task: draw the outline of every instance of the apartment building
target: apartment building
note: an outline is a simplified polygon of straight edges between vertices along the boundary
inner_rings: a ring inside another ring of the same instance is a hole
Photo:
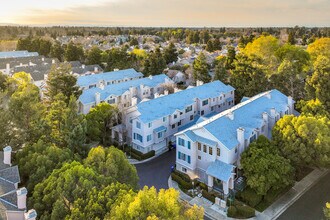
[[[213,189],[222,192],[226,195],[234,188],[235,180],[237,177],[237,171],[240,167],[240,155],[259,135],[263,135],[271,139],[271,131],[277,121],[285,115],[294,113],[294,102],[291,97],[288,97],[276,90],[272,90],[260,94],[244,101],[229,109],[176,134],[177,151],[176,158],[176,168],[180,171],[186,173],[192,178],[198,178],[208,185],[209,189]]]
[[[167,150],[167,147],[170,141],[175,141],[174,134],[181,130],[186,128],[192,125],[205,116],[223,111],[233,106],[234,104],[234,88],[219,81],[215,81],[203,85],[191,88],[168,95],[139,103],[133,112],[133,109],[126,117],[124,122],[126,131],[126,142],[132,144],[132,147],[144,153],[155,150],[156,154],[159,154]]]

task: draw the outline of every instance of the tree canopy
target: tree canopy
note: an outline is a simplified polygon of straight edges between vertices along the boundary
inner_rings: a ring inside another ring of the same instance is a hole
[[[202,52],[201,52],[193,63],[193,76],[196,81],[198,80],[203,82],[206,83],[210,82],[211,81],[211,77],[209,73],[209,66],[207,63],[205,54]]]

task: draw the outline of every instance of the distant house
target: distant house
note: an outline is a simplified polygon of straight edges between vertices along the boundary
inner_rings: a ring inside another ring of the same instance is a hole
[[[176,83],[180,83],[185,82],[186,78],[185,74],[178,70],[168,70],[166,74],[171,80],[172,78],[172,81]]]
[[[4,52],[0,52],[0,59],[5,58],[16,58],[29,57],[33,57],[38,56],[40,55],[36,52],[29,52],[25,50],[26,51],[12,51]]]
[[[37,216],[36,211],[32,209],[28,211],[27,210],[26,202],[27,198],[27,189],[24,187],[18,189],[18,185],[20,182],[20,178],[19,173],[18,166],[11,166],[11,157],[12,149],[9,145],[3,149],[3,152],[0,152],[0,219],[7,220],[35,220]]]
[[[267,91],[251,98],[245,98],[242,102],[235,106],[206,120],[198,122],[196,125],[175,134],[177,146],[176,163],[176,168],[180,171],[187,174],[192,178],[198,178],[208,186],[210,190],[218,191],[222,193],[227,197],[234,188],[238,177],[239,179],[240,160],[242,152],[248,148],[249,144],[255,140],[261,135],[271,138],[271,131],[277,121],[285,115],[294,113],[294,102],[291,97],[288,97],[276,90]]]
[[[108,85],[115,84],[132,80],[139,79],[143,77],[143,74],[134,70],[135,69],[127,69],[125,70],[118,70],[111,72],[106,72],[98,74],[87,75],[78,77],[77,81],[78,87],[79,85],[82,90],[90,89],[96,87],[104,87]]]

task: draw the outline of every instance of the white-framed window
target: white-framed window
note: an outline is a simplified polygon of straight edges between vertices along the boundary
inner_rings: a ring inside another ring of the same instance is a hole
[[[201,160],[201,156],[199,154],[198,156],[198,160]]]
[[[178,145],[183,146],[185,145],[185,140],[181,138],[178,138]]]
[[[152,126],[152,122],[149,122],[148,124],[148,128],[151,128]]]
[[[166,120],[166,117],[163,117],[163,122],[167,121]]]
[[[147,141],[151,141],[152,137],[152,135],[150,133],[147,137]]]
[[[174,117],[175,120],[177,118],[177,114],[174,114],[173,118]]]
[[[192,114],[190,117],[190,121],[191,121],[195,118],[194,117]]]
[[[158,133],[158,138],[162,138],[163,137],[163,133],[161,132]]]
[[[186,173],[187,171],[188,170],[184,167],[182,167],[182,172]]]
[[[134,133],[134,139],[136,140],[140,140],[138,141],[143,142],[143,139],[142,135],[138,134],[139,133]]]
[[[217,148],[217,156],[220,156],[220,148]]]
[[[185,111],[187,113],[191,111],[192,111],[192,105],[191,105],[187,107]]]
[[[202,106],[204,106],[208,104],[208,99],[202,101]]]

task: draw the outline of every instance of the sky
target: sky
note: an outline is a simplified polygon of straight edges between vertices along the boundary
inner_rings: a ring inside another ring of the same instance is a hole
[[[297,25],[302,26],[330,26],[330,0],[1,0],[0,15],[0,24],[47,25],[75,25],[98,26],[136,26],[140,27],[144,26],[169,27],[264,27],[273,26],[288,27]]]

